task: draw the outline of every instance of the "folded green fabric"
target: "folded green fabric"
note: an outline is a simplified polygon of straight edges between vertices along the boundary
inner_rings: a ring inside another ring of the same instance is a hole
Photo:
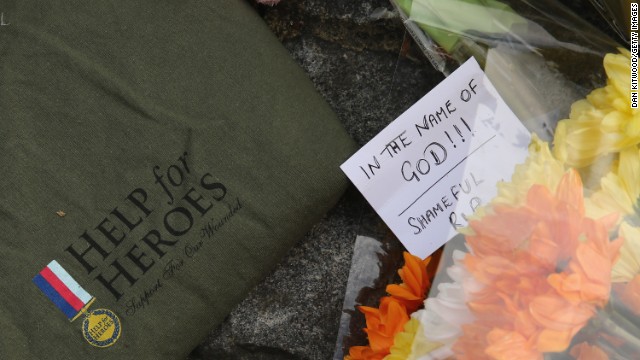
[[[183,359],[271,269],[296,241],[334,205],[347,183],[338,166],[354,151],[354,145],[330,109],[251,7],[243,1],[45,1],[26,0],[0,5],[3,23],[0,27],[0,184],[0,297],[0,359]]]

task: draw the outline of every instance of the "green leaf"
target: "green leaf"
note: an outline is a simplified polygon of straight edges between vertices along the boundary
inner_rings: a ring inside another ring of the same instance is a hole
[[[426,33],[449,53],[462,36],[469,32],[489,34],[493,37],[498,37],[505,34],[509,34],[515,25],[526,25],[529,21],[515,13],[511,7],[499,1],[491,0],[397,0],[398,5],[409,15],[410,20],[417,22]]]

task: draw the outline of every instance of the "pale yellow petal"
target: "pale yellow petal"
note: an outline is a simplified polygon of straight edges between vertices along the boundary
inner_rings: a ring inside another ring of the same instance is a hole
[[[556,159],[552,154],[547,143],[541,140],[534,134],[529,147],[529,155],[524,163],[516,166],[510,182],[503,182],[498,184],[498,194],[493,201],[494,204],[499,204],[518,205],[524,203],[529,189],[535,184],[543,185],[548,188],[555,189],[563,175],[565,170],[562,162]]]
[[[621,93],[623,94],[628,92],[630,88],[630,58],[626,56],[626,51],[620,54],[607,54],[604,59],[603,63],[610,83]]]
[[[609,173],[600,180],[600,188],[586,200],[587,215],[593,218],[598,218],[613,213],[618,213],[623,216],[636,213],[634,208],[640,196],[640,150],[634,146],[625,149],[621,151],[618,164],[613,171]]]
[[[629,95],[630,73],[630,64],[627,51],[621,49],[619,54],[607,54],[603,62],[608,79],[605,87],[593,90],[587,97],[572,104],[569,118],[560,121],[557,127],[554,142],[554,154],[569,166],[579,168],[584,168],[590,166],[603,155],[616,154],[626,148],[640,144],[640,110],[631,108]]]
[[[640,274],[640,228],[634,227],[626,223],[622,223],[620,230],[621,236],[625,239],[620,251],[620,255],[612,269],[612,282],[627,282],[633,279],[636,275]]]
[[[412,318],[405,325],[403,331],[398,333],[394,338],[394,343],[390,350],[390,354],[384,357],[384,360],[417,360],[421,357],[424,356],[441,347],[442,344],[429,341],[423,335],[423,330],[419,320]]]

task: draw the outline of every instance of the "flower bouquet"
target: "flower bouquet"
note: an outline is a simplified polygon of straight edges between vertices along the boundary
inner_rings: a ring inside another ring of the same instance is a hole
[[[400,270],[401,284],[387,287],[388,296],[381,299],[378,308],[363,307],[369,344],[349,348],[347,359],[640,359],[640,111],[630,105],[630,53],[554,1],[438,0],[394,0],[407,26],[435,67],[447,74],[471,56],[475,57],[508,105],[533,135],[525,162],[516,166],[510,180],[497,183],[497,195],[491,202],[478,208],[457,237],[447,243],[437,261],[416,259],[406,254],[404,267]]]

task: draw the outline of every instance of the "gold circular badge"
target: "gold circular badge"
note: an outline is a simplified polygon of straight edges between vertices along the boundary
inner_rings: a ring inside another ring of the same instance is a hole
[[[119,319],[115,313],[107,309],[99,309],[88,312],[84,319],[82,326],[83,337],[92,345],[98,347],[108,347],[112,345],[117,341],[121,334],[121,324]]]

